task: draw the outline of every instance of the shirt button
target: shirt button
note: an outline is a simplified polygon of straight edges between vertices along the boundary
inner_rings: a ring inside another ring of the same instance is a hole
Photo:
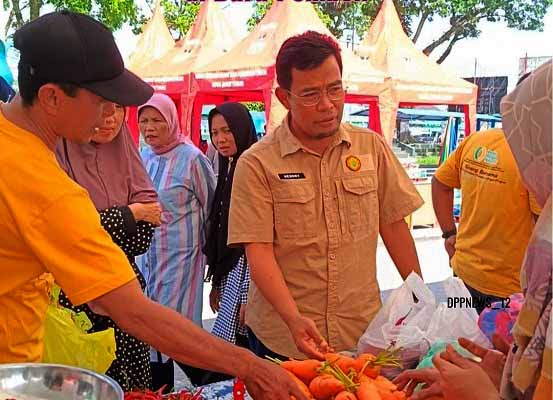
[[[324,190],[324,195],[328,197],[329,195],[330,194],[328,190],[326,190],[325,192]]]
[[[335,225],[331,223],[330,225],[329,223],[329,228],[332,229],[336,228],[335,227]]]
[[[329,257],[331,260],[335,260],[336,258],[335,254],[330,254]]]

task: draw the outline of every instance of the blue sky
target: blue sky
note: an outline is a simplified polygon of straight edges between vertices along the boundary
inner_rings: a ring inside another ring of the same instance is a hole
[[[481,36],[476,39],[466,39],[458,43],[454,48],[452,53],[443,65],[457,76],[464,77],[474,76],[475,64],[475,58],[477,61],[476,76],[508,75],[511,88],[517,80],[519,58],[525,55],[531,56],[553,56],[553,47],[551,43],[553,36],[553,7],[547,14],[544,21],[545,27],[543,32],[527,32],[507,28],[505,23],[480,22]],[[251,3],[245,2],[230,2],[218,3],[222,6],[227,17],[234,21],[234,25],[243,36],[247,35],[246,22],[252,11]],[[448,23],[442,19],[438,19],[432,22],[427,22],[418,43],[418,47],[422,47],[447,29]],[[135,47],[137,39],[127,26],[114,34],[124,57],[128,57]],[[7,18],[7,14],[3,9],[0,13],[0,26],[3,27]],[[138,0],[140,6],[145,7],[145,0]],[[435,58],[440,54],[437,50]]]

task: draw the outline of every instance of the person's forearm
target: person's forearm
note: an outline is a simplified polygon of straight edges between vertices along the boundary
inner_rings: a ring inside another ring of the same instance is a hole
[[[261,244],[257,243],[245,245],[247,259],[250,267],[250,276],[258,289],[265,298],[275,309],[287,325],[300,315],[298,308],[285,282],[284,278],[275,258],[272,244]]]
[[[455,221],[453,215],[453,203],[454,189],[443,184],[434,177],[432,180],[432,199],[434,211],[439,224],[443,232],[448,232],[455,229]]]
[[[233,345],[210,334],[176,312],[168,308],[151,301],[142,295],[141,299],[138,295],[133,300],[132,306],[128,307],[112,306],[108,298],[101,301],[101,306],[120,328],[178,361],[192,366],[243,378],[248,374],[248,368],[256,358],[251,352]]]
[[[408,226],[402,218],[401,220],[391,224],[380,226],[380,234],[387,249],[398,271],[404,280],[408,277],[411,272],[415,272],[422,277],[421,271],[415,244]]]

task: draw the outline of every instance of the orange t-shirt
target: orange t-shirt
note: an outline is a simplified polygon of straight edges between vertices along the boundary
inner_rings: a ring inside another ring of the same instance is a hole
[[[438,181],[447,186],[461,189],[462,199],[460,222],[456,242],[456,251],[451,263],[456,274],[470,286],[486,294],[504,297],[520,291],[520,270],[528,242],[534,226],[533,213],[537,214],[540,210],[533,207],[535,203],[523,183],[517,166],[504,134],[499,128],[472,134],[460,144],[456,150],[436,172],[435,177]]]
[[[125,255],[113,242],[100,223],[99,215],[85,190],[72,181],[59,166],[53,152],[35,135],[18,127],[7,120],[0,111],[0,363],[21,362],[40,362],[42,358],[43,342],[43,324],[48,304],[50,288],[54,280],[58,283],[75,305],[82,304],[99,297],[135,279],[135,275]]]

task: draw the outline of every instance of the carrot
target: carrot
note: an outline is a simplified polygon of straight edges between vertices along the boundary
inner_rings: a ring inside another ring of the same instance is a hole
[[[379,376],[380,372],[380,367],[378,366],[371,367],[367,366],[363,371],[363,374],[369,377],[374,379]]]
[[[339,393],[338,393],[334,399],[335,400],[357,400],[357,397],[352,393],[347,391],[343,391]],[[394,400],[396,399],[391,399]]]
[[[406,400],[407,398],[407,394],[403,391],[396,391],[392,393],[394,394],[395,400]],[[430,400],[444,400],[443,397],[439,396],[440,397],[434,397],[427,399]]]
[[[372,362],[377,358],[372,354],[368,353],[364,353],[364,354],[359,355],[355,360],[353,367],[358,373],[361,372],[366,365],[371,366],[372,366]]]
[[[325,360],[332,365],[339,367],[342,371],[347,373],[350,369],[355,367],[356,360],[350,357],[335,353],[326,353],[325,356]]]
[[[281,366],[285,369],[291,372],[305,383],[308,385],[318,374],[318,369],[322,366],[322,362],[315,360],[292,360],[288,361],[282,362]]]
[[[345,390],[345,385],[341,381],[334,377],[329,375],[320,375],[311,381],[309,388],[312,394],[316,399],[320,400],[324,400],[336,395],[341,392]]]
[[[359,400],[383,400],[378,392],[376,385],[374,383],[367,381],[363,381],[356,390],[356,394]]]
[[[303,394],[309,399],[313,399],[313,396],[305,383],[297,377],[291,372],[287,370],[286,370],[291,377],[297,385]]]
[[[381,400],[397,400],[393,393],[389,392],[380,392]]]
[[[397,386],[395,385],[390,381],[384,377],[382,376],[378,376],[374,379],[374,383],[378,386],[390,392],[393,392],[397,390]]]

